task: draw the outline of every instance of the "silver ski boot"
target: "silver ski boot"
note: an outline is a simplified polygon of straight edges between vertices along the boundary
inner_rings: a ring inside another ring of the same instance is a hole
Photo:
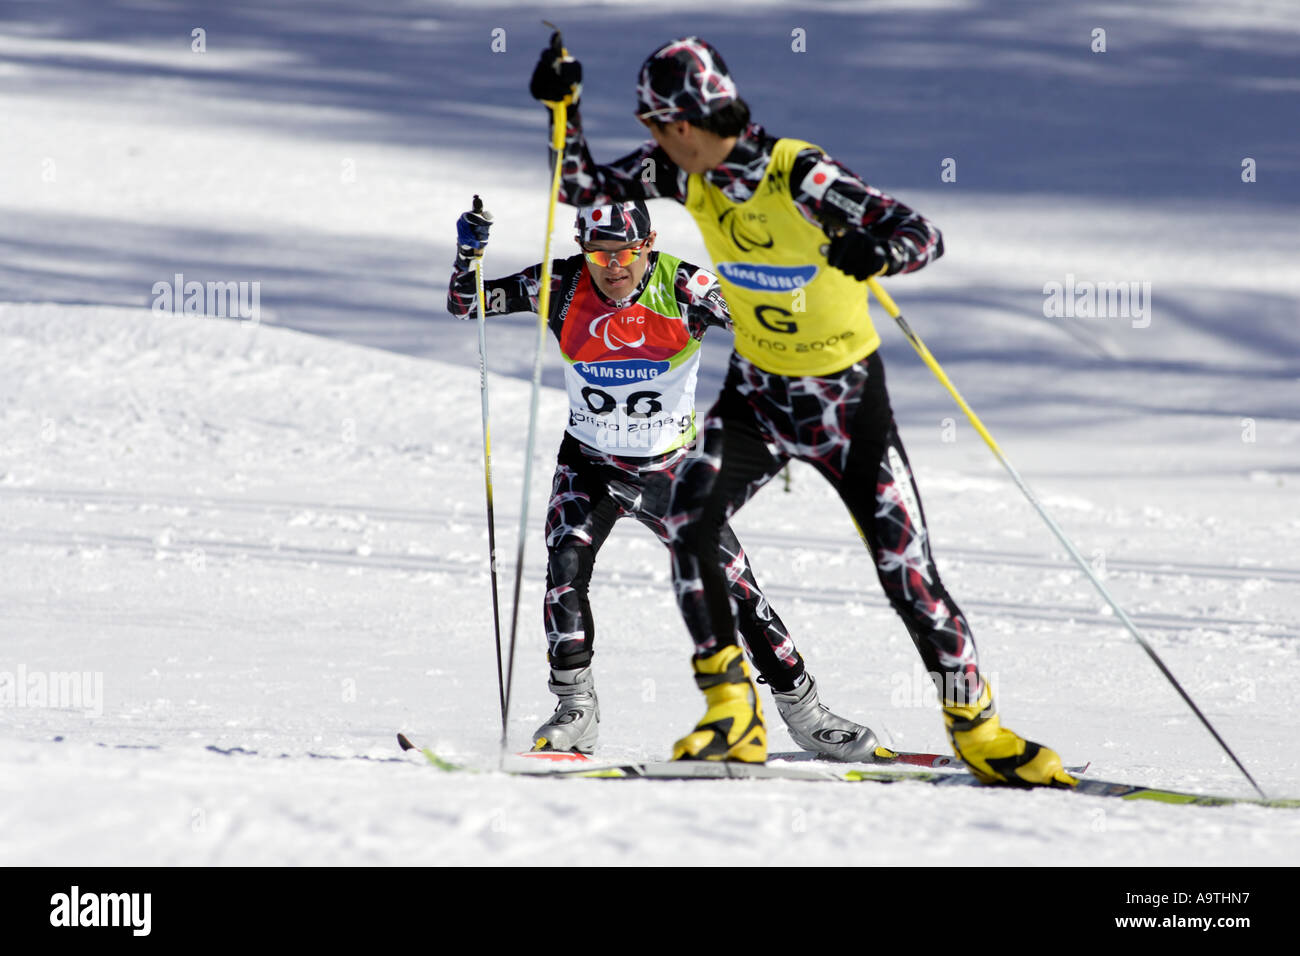
[[[819,701],[815,680],[810,673],[803,682],[790,692],[772,692],[777,708],[795,743],[803,749],[827,758],[849,762],[872,762],[878,742],[873,732],[868,728],[838,716]]]
[[[590,665],[582,668],[561,670],[552,669],[548,687],[560,699],[551,718],[535,731],[532,737],[534,751],[576,751],[587,754],[594,752],[598,734],[599,708]]]

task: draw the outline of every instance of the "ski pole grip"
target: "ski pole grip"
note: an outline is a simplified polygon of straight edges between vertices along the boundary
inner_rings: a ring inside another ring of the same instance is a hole
[[[567,125],[567,116],[566,103],[562,101],[557,102],[545,101],[546,105],[553,111],[552,134],[552,146],[558,153],[562,153]],[[566,59],[570,56],[564,46],[560,30],[551,22],[543,20],[542,23],[553,30],[550,40],[550,48],[559,58]],[[560,158],[557,154],[557,164]]]

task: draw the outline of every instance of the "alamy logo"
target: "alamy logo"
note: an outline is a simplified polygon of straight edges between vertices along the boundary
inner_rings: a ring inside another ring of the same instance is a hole
[[[0,707],[71,709],[82,709],[90,718],[103,716],[103,672],[59,672],[29,671],[25,664],[19,664],[16,671],[0,671]]]
[[[248,320],[255,324],[260,321],[260,281],[223,282],[211,280],[205,284],[197,281],[185,281],[182,273],[176,273],[173,282],[158,281],[152,287],[153,296],[152,311],[156,314],[166,313]]]
[[[134,936],[149,936],[151,929],[151,893],[81,893],[78,886],[73,885],[69,893],[57,893],[51,897],[50,925],[57,927],[131,927]]]
[[[1046,318],[1130,318],[1133,329],[1146,329],[1151,323],[1151,283],[1133,281],[1105,282],[1077,281],[1073,273],[1068,273],[1064,283],[1049,280],[1043,287],[1044,302],[1043,313]]]
[[[897,672],[891,675],[890,706],[897,708],[931,708],[946,702],[962,703],[977,700],[980,687],[972,687],[970,674],[961,664],[959,658],[951,658],[942,664],[954,668],[950,670],[929,672],[918,662],[913,663],[910,673]],[[996,673],[987,672],[982,675],[985,681],[993,686],[1002,685]]]

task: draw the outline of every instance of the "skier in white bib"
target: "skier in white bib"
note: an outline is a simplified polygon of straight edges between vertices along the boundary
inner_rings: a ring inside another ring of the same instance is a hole
[[[731,329],[730,315],[713,273],[658,251],[645,203],[640,200],[580,207],[575,223],[581,253],[552,263],[548,324],[564,355],[570,419],[558,455],[545,526],[548,563],[544,615],[552,691],[559,699],[555,712],[533,735],[533,749],[592,753],[597,741],[599,712],[592,671],[595,628],[587,593],[597,553],[617,520],[632,515],[667,545],[672,533],[665,523],[671,480],[689,456],[696,433],[695,393],[702,337],[709,326]],[[840,760],[871,760],[878,742],[870,729],[835,715],[820,702],[816,684],[783,624],[758,587],[743,551],[728,525],[721,534],[730,592],[736,606],[738,634],[799,747]],[[467,211],[458,222],[458,250],[448,294],[448,311],[462,319],[478,316],[473,261],[485,249],[491,222],[486,215]],[[483,282],[488,316],[538,310],[542,268],[539,263],[512,275]]]

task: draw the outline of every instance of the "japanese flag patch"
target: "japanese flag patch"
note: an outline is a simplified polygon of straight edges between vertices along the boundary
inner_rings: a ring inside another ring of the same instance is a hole
[[[718,280],[716,274],[701,268],[688,281],[687,286],[693,296],[699,299],[705,299],[718,285]]]
[[[828,187],[840,177],[840,171],[834,164],[825,160],[821,160],[805,176],[801,185],[803,191],[817,200],[822,200]]]

